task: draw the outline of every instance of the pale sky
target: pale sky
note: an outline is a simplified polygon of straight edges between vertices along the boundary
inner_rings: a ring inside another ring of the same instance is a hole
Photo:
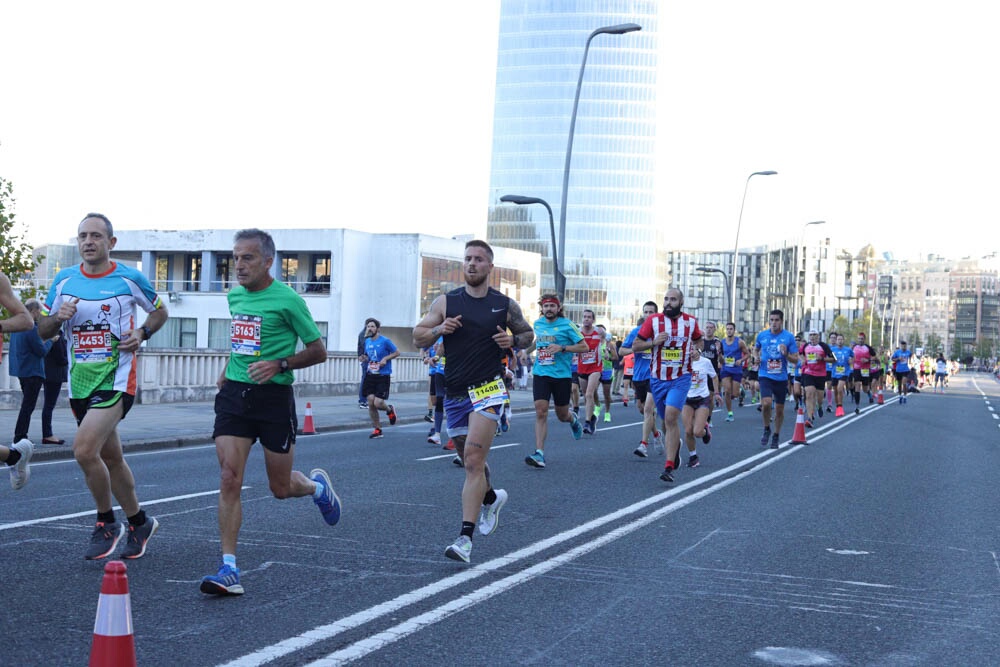
[[[350,227],[372,231],[484,235],[488,197],[499,0],[347,3],[311,2],[38,3],[0,0],[0,61],[4,75],[0,111],[0,175],[14,182],[18,217],[34,244],[70,239],[78,221],[89,209],[106,213],[119,229],[288,228]],[[753,171],[776,170],[780,174],[751,180],[742,222],[741,245],[797,239],[807,221],[826,220],[825,226],[808,228],[806,239],[832,236],[834,244],[854,250],[869,242],[899,258],[980,256],[999,249],[997,188],[1000,184],[1000,96],[995,94],[1000,10],[988,2],[865,1],[683,2],[663,0],[659,20],[657,223],[666,228],[672,249],[732,249],[746,177]]]

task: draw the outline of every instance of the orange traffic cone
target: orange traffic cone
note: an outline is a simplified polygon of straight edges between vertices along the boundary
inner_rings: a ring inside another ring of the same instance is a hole
[[[92,646],[89,663],[90,667],[136,667],[136,659],[126,567],[122,561],[110,561],[105,566],[94,628]]]
[[[316,434],[317,432],[314,425],[311,403],[307,401],[305,412],[305,416],[304,425],[301,434],[306,435]]]
[[[805,416],[802,408],[798,408],[795,427],[791,444],[796,445],[804,445],[808,444],[806,439],[805,422]]]
[[[884,399],[883,392],[881,389],[878,391],[877,398],[877,403],[880,405],[884,404]]]
[[[837,405],[835,413],[835,417],[841,417],[845,415],[842,405]]]

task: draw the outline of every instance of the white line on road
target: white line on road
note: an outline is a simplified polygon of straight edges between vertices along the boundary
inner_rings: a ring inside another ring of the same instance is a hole
[[[417,461],[425,461],[438,460],[444,458],[452,458],[456,455],[454,451],[450,451],[448,454],[436,455],[428,457],[418,458]],[[499,445],[492,445],[490,449],[495,450],[517,446],[521,446],[522,443],[514,442],[516,443],[507,443]]]

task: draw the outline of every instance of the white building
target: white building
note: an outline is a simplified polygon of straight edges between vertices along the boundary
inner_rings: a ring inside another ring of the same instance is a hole
[[[412,351],[411,331],[437,296],[463,284],[464,241],[414,234],[374,234],[344,229],[266,230],[273,236],[278,253],[271,268],[274,277],[295,287],[305,300],[330,350],[354,351],[365,319],[373,316],[382,322],[382,331],[404,351]],[[236,282],[232,254],[234,229],[217,229],[197,231],[153,230],[115,230],[118,241],[111,258],[139,267],[169,305],[170,317],[166,326],[147,344],[152,347],[215,349],[228,349],[230,320],[225,292]],[[540,254],[503,248],[494,248],[494,268],[490,283],[519,303],[529,320],[536,311],[539,294]]]

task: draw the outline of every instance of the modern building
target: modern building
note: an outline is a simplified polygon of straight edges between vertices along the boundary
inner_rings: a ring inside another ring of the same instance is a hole
[[[597,28],[627,23],[639,24],[641,31],[618,34],[599,34],[591,42],[583,72],[568,179],[564,257],[558,258],[566,278],[566,315],[578,320],[584,307],[593,309],[599,320],[619,331],[629,325],[645,300],[661,300],[666,287],[665,237],[653,220],[656,81],[659,1],[653,0],[567,0],[557,3],[528,0],[502,0],[501,7],[487,238],[492,244],[542,254],[541,291],[554,292],[552,237],[558,237],[564,174],[573,106],[588,36]],[[551,206],[555,229],[543,205],[501,204],[503,194],[541,198]]]
[[[373,316],[382,322],[382,331],[404,351],[412,351],[412,326],[424,316],[437,296],[463,284],[464,241],[414,234],[372,234],[348,229],[271,230],[278,252],[271,269],[274,277],[294,287],[303,296],[330,351],[354,350],[365,319]],[[111,258],[138,266],[168,303],[171,316],[163,329],[147,343],[150,347],[228,349],[231,329],[225,292],[236,283],[232,254],[234,230],[216,229],[194,231],[116,230],[118,241]],[[491,285],[516,300],[528,317],[538,309],[540,259],[539,254],[496,247]]]

